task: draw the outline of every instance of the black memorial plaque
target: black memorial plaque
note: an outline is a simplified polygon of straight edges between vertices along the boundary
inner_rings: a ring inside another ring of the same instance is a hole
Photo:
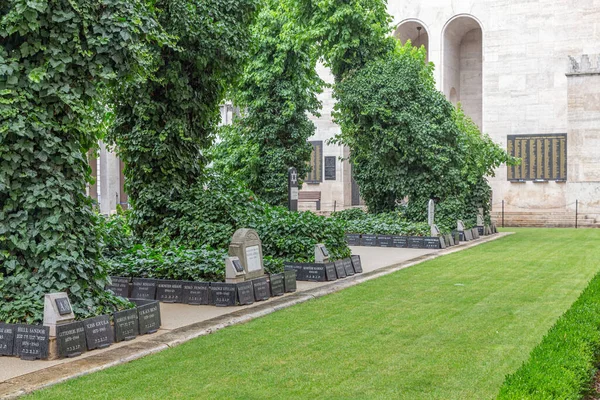
[[[336,157],[334,156],[325,156],[324,159],[324,166],[325,164],[324,173],[324,179],[327,180],[336,180]]]
[[[341,260],[345,270],[347,276],[351,276],[355,274],[354,268],[353,268],[351,259],[350,258],[346,258],[342,260]]]
[[[137,308],[138,313],[139,331],[140,335],[153,333],[157,332],[160,327],[161,323],[160,310],[160,304],[158,301],[154,301],[147,304],[139,305]]]
[[[408,246],[408,237],[404,236],[394,236],[393,235],[392,240],[393,247],[400,248],[407,248]]]
[[[285,291],[284,286],[284,276],[283,272],[278,274],[270,274],[269,279],[270,283],[271,295],[274,297],[283,295]]]
[[[114,330],[115,342],[131,340],[139,335],[139,325],[138,310],[134,308],[116,312],[113,314],[114,322]]]
[[[154,279],[137,278],[133,278],[131,296],[131,298],[138,299],[154,300],[156,293],[156,287],[157,281]]]
[[[108,315],[103,315],[91,318],[90,318],[83,321],[85,329],[85,334],[88,350],[93,350],[99,348],[104,348],[110,346],[114,341],[114,336],[113,329],[110,323],[110,319]]]
[[[483,226],[478,226],[477,229],[480,236],[484,236],[486,233],[485,231],[485,227]]]
[[[427,238],[423,238],[424,248],[427,249],[440,249],[440,238],[436,237],[425,237]]]
[[[304,270],[304,263],[296,263],[284,262],[284,270],[294,270],[296,273],[296,280],[299,281],[306,281],[306,274]]]
[[[337,280],[337,276],[335,264],[334,262],[327,262],[329,263],[325,263],[325,272],[326,280],[329,281],[333,281]]]
[[[217,283],[211,283],[210,288],[211,295],[214,305],[221,307],[232,306],[236,305],[236,283],[225,283],[219,282]]]
[[[349,246],[360,246],[361,242],[360,241],[360,234],[346,234],[346,239]]]
[[[0,323],[0,356],[10,356],[14,355],[14,339],[15,335],[16,325],[10,324]]]
[[[288,207],[289,211],[298,211],[298,196],[299,198],[298,192],[299,188],[298,187],[298,176],[296,168],[292,167],[288,169]]]
[[[156,299],[162,302],[169,303],[181,303],[183,299],[183,281],[171,280],[159,280],[157,283]]]
[[[59,358],[72,357],[78,356],[86,351],[86,339],[84,325],[82,321],[70,323],[56,326],[56,338],[58,354]]]
[[[67,297],[63,297],[59,298],[56,298],[55,301],[59,314],[60,315],[67,315],[71,313],[72,311],[70,303]]]
[[[334,262],[336,274],[338,279],[346,278],[347,276],[346,270],[344,265],[342,262],[342,260],[338,260]]]
[[[423,237],[415,236],[410,236],[412,237],[408,237],[408,247],[413,249],[417,249],[424,248],[424,239]]]
[[[270,294],[269,285],[266,277],[261,278],[257,278],[252,280],[254,291],[255,301],[262,301],[266,300],[270,298]]]
[[[361,246],[371,246],[369,247],[377,246],[377,235],[366,234],[362,234],[361,237]]]
[[[441,249],[445,249],[447,247],[446,240],[445,236],[441,236],[437,239],[439,239],[439,244]]]
[[[182,295],[183,303],[193,305],[209,305],[209,282],[202,282],[184,281],[183,284],[183,288]]]
[[[466,241],[464,231],[453,231],[452,234],[453,235],[455,239],[455,243],[457,243],[461,241]]]
[[[107,289],[112,291],[116,295],[125,298],[129,298],[129,285],[130,279],[126,277],[111,277],[111,283],[107,287]]]
[[[308,263],[303,265],[303,269],[305,276],[306,280],[309,281],[323,282],[327,280],[326,267],[327,264]]]
[[[297,289],[296,275],[296,271],[294,270],[285,270],[283,274],[284,274],[284,288],[286,293],[291,292],[295,292]]]
[[[237,285],[237,289],[238,301],[240,305],[246,305],[253,304],[255,300],[254,295],[254,290],[253,286],[252,281],[245,281],[247,282],[242,282],[235,284]]]
[[[15,331],[14,354],[24,360],[47,359],[49,351],[49,327],[45,326],[35,325],[17,324]]]
[[[393,247],[393,243],[392,236],[388,235],[378,235],[377,238],[377,246],[382,247]]]
[[[352,255],[351,258],[352,265],[355,272],[356,273],[362,273],[363,271],[361,261],[361,259],[359,255]]]

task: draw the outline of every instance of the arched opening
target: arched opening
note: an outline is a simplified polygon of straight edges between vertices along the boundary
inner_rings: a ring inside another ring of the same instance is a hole
[[[482,124],[482,77],[483,53],[482,48],[483,42],[481,26],[477,20],[470,16],[458,16],[448,22],[443,32],[443,90],[449,100],[454,104],[460,102],[466,114],[481,128]]]
[[[393,35],[403,44],[408,40],[410,40],[413,46],[418,47],[424,46],[427,54],[427,62],[429,59],[429,35],[423,23],[417,20],[407,20],[400,23],[397,27]]]

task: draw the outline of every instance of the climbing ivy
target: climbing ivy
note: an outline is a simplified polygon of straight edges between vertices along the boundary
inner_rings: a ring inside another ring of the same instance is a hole
[[[42,320],[44,294],[57,291],[68,291],[77,315],[84,317],[113,307],[118,301],[103,290],[108,277],[98,262],[99,240],[91,199],[85,195],[86,183],[92,181],[86,155],[97,143],[98,133],[92,115],[97,86],[112,81],[124,82],[143,75],[152,62],[144,46],[150,40],[166,41],[154,21],[153,10],[139,0],[78,0],[4,0],[0,6],[0,312],[0,321],[17,322],[33,322]]]

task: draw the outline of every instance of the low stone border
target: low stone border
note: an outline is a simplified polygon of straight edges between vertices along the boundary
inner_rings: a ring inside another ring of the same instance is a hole
[[[333,293],[347,288],[409,267],[430,260],[507,236],[513,233],[500,233],[449,248],[430,255],[420,256],[407,261],[336,281],[320,287],[290,294],[261,303],[247,309],[234,311],[228,314],[179,328],[163,334],[152,337],[144,341],[132,342],[125,346],[97,354],[16,377],[0,383],[0,397],[10,399],[78,377],[131,361],[179,345],[192,339],[212,333],[229,326],[250,321],[282,309]]]

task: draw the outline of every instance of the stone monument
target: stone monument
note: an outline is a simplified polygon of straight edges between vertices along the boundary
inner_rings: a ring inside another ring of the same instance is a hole
[[[315,263],[324,263],[329,262],[330,256],[330,255],[324,244],[316,244],[315,247],[314,251],[315,257]]]
[[[233,235],[229,249],[229,255],[233,257],[237,257],[240,261],[244,269],[246,280],[264,276],[264,268],[263,261],[262,244],[257,232],[251,229],[243,228],[237,230]]]
[[[296,168],[292,167],[288,169],[288,205],[289,211],[298,211],[298,176]]]
[[[428,225],[432,226],[434,223],[435,203],[433,199],[430,199],[428,203]]]
[[[484,226],[484,221],[483,208],[478,208],[477,221],[477,226]]]
[[[61,292],[57,293],[46,294],[44,301],[44,314],[43,325],[49,327],[49,332],[50,336],[56,336],[56,326],[59,325],[73,322],[75,318],[67,293]]]
[[[225,259],[226,271],[226,282],[232,283],[245,282],[246,272],[239,258],[237,257],[228,257]]]

